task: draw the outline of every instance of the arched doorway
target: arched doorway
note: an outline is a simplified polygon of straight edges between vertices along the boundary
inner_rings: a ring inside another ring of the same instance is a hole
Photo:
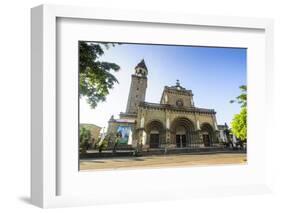
[[[187,137],[189,136],[187,130],[186,132],[186,128],[183,126],[177,126],[176,129],[176,147],[179,148],[183,148],[187,146]]]
[[[193,122],[186,118],[178,118],[174,120],[171,126],[172,136],[173,139],[172,139],[177,148],[185,148],[190,146],[192,142],[192,136],[194,131],[194,127]]]
[[[205,147],[209,147],[212,146],[214,137],[213,138],[214,132],[212,126],[208,123],[203,123],[201,126],[201,130],[203,139],[203,143]]]
[[[152,120],[154,121],[150,121],[146,127],[146,132],[148,133],[148,137],[149,147],[152,148],[158,148],[160,147],[163,136],[163,132],[164,130],[163,125],[160,121],[156,120]]]

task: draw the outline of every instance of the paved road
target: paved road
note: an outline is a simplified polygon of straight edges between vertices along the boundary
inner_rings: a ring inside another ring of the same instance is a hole
[[[223,165],[222,164],[246,164],[246,154],[241,154],[231,153],[223,154],[215,154],[193,155],[177,155],[159,156],[155,156],[123,158],[117,158],[99,159],[91,160],[89,159],[80,161],[80,169],[83,170],[118,169],[127,169],[142,168],[161,167],[159,168],[168,167],[196,166],[216,165],[217,164]]]

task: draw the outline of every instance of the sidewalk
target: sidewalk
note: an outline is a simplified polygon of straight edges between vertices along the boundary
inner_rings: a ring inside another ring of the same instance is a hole
[[[246,164],[246,154],[236,153],[220,153],[222,154],[216,153],[218,154],[203,154],[205,155],[191,154],[170,155],[162,156],[164,155],[139,157],[123,158],[110,158],[98,159],[80,160],[80,169],[83,170],[118,169],[131,168],[129,169],[140,168],[155,168],[172,167],[195,166],[223,165],[226,164]]]

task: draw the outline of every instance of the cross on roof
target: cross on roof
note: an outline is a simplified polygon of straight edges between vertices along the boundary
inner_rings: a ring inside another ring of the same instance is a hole
[[[180,86],[179,80],[177,78],[176,82],[176,86]]]

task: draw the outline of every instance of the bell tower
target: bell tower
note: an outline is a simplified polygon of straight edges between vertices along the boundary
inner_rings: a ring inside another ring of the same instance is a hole
[[[144,59],[139,63],[138,63],[136,67],[135,68],[135,72],[131,77],[131,84],[128,99],[127,104],[126,113],[133,114],[137,113],[137,109],[140,102],[144,102],[145,100],[146,91],[147,85],[147,78],[148,72]]]

